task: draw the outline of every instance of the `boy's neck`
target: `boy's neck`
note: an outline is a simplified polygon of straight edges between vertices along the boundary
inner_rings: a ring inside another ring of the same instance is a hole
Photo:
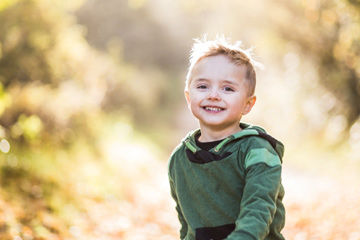
[[[214,141],[221,140],[228,137],[233,134],[238,132],[242,130],[238,124],[237,126],[236,126],[232,128],[228,128],[219,130],[215,130],[211,128],[203,127],[205,126],[200,126],[201,134],[201,135],[198,140],[201,142],[210,142]]]

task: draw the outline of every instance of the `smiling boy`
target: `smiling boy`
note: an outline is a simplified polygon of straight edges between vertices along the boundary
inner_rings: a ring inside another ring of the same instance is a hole
[[[181,239],[190,240],[279,239],[285,239],[280,232],[285,222],[285,210],[282,202],[284,191],[281,181],[281,167],[284,148],[281,143],[266,133],[264,129],[246,124],[241,122],[242,116],[250,112],[256,101],[254,93],[256,80],[255,66],[257,63],[252,59],[250,50],[245,51],[240,48],[240,43],[231,44],[225,38],[218,38],[214,41],[202,40],[196,40],[191,53],[190,64],[186,82],[185,95],[189,108],[199,123],[200,129],[190,132],[187,136],[174,151],[170,157],[168,170],[172,196],[176,203],[176,208],[181,225],[180,234]]]
[[[247,83],[243,79],[245,78],[246,68],[244,65],[236,66],[226,55],[216,55],[204,58],[195,65],[191,75],[191,82],[188,83],[189,89],[185,91],[186,99],[193,114],[198,119],[201,130],[201,134],[199,138],[199,142],[208,142],[222,139],[241,130],[239,124],[242,115],[247,114],[255,103],[256,97],[251,94],[249,97]]]

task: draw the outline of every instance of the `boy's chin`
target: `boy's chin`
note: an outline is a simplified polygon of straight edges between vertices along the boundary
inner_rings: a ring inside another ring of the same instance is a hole
[[[240,123],[238,122],[230,124],[229,123],[219,122],[203,122],[199,121],[200,128],[205,128],[210,129],[216,131],[220,131],[230,129],[235,129],[240,128],[239,125]]]

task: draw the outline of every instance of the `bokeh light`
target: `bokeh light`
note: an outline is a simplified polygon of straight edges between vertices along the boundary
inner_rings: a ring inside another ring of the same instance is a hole
[[[0,150],[4,153],[8,153],[10,150],[10,146],[9,142],[5,139],[2,139],[0,142]]]

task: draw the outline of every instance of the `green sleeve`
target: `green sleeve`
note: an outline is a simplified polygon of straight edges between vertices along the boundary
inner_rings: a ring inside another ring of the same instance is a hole
[[[177,193],[176,195],[174,184],[170,177],[170,182],[171,194],[176,203],[176,208],[175,206],[178,215],[178,219],[179,219],[181,225],[180,232],[180,239],[184,239],[186,237],[188,229],[188,225],[183,215],[177,197]]]
[[[245,163],[246,169],[246,183],[244,188],[242,200],[240,204],[240,213],[237,220],[235,229],[225,240],[233,240],[237,239],[246,240],[259,240],[264,239],[269,234],[270,228],[270,224],[272,223],[276,210],[276,202],[281,186],[281,163],[279,157],[270,150],[270,148],[260,148],[262,149],[253,150],[248,153]]]

